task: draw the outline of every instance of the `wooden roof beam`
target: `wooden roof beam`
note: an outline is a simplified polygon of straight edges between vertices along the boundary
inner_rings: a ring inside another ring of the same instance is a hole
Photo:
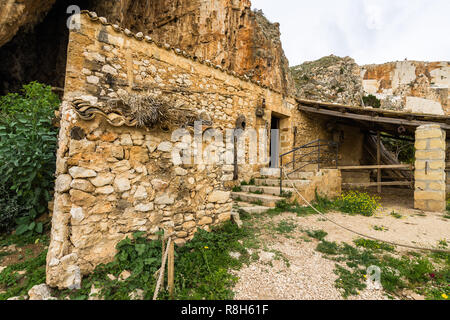
[[[373,117],[368,115],[364,115],[351,113],[342,113],[338,111],[334,111],[325,109],[318,109],[311,107],[306,106],[299,104],[298,109],[302,111],[308,112],[330,116],[341,118],[346,118],[365,121],[372,122],[384,123],[397,125],[412,126],[417,126],[426,125],[432,123],[436,123],[440,125],[442,129],[446,130],[450,130],[450,125],[439,122],[427,121],[410,120],[393,118],[385,117]]]

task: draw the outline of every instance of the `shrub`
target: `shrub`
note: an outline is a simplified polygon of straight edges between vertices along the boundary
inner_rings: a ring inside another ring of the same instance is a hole
[[[14,225],[14,220],[19,215],[20,209],[18,204],[17,197],[14,193],[10,192],[4,185],[0,185],[0,232],[6,232],[11,229]]]
[[[335,202],[337,209],[343,212],[351,214],[360,214],[366,216],[372,216],[375,212],[380,206],[378,197],[372,196],[367,193],[364,193],[356,191],[351,191],[341,195]]]
[[[370,94],[371,95],[365,96],[363,97],[363,101],[365,105],[370,106],[374,108],[379,108],[381,107],[381,103],[379,99],[375,96]]]
[[[12,93],[0,98],[0,184],[5,188],[8,195],[2,203],[8,210],[0,212],[3,222],[3,226],[11,226],[11,220],[15,218],[20,227],[15,231],[20,234],[30,231],[42,231],[42,224],[35,224],[34,219],[46,210],[48,202],[51,198],[50,193],[53,188],[56,156],[57,130],[53,125],[54,113],[60,102],[57,96],[51,92],[51,87],[33,82],[23,86],[22,94]],[[16,202],[20,206],[20,210],[11,210]]]

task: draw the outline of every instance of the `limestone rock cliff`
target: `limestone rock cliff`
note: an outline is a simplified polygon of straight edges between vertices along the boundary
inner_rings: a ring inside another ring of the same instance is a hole
[[[289,65],[283,51],[280,39],[279,23],[270,23],[260,11],[251,11],[251,0],[212,0],[208,1],[194,0],[167,0],[139,1],[121,0],[112,6],[104,2],[94,6],[94,10],[105,16],[111,21],[124,26],[135,32],[141,31],[152,36],[157,41],[168,43],[201,58],[208,59],[214,63],[241,74],[246,74],[268,85],[288,93],[293,93],[293,83],[289,70]]]
[[[77,4],[82,9],[96,11],[99,16],[105,16],[110,22],[119,24],[135,32],[142,32],[151,36],[157,41],[164,42],[187,51],[191,54],[205,59],[241,74],[247,74],[264,83],[285,93],[294,93],[294,87],[287,60],[282,49],[280,38],[279,24],[269,22],[260,11],[251,11],[251,0],[212,0],[208,1],[198,0],[123,0],[111,1],[91,0],[75,1],[61,0],[56,2],[52,0],[0,0],[0,47],[8,42],[12,42],[32,28],[38,26],[44,15],[50,15],[53,11],[57,11],[58,29],[63,31],[68,16],[66,10],[69,5]],[[23,74],[16,77],[15,82],[28,80],[25,70],[20,70]],[[20,61],[7,68],[20,69]],[[10,45],[10,47],[19,47],[28,39],[22,39],[19,44]],[[14,48],[8,48],[8,55],[11,55]],[[8,73],[8,70],[0,70],[1,73]],[[49,37],[55,38],[52,33]]]
[[[17,33],[21,27],[30,28],[39,22],[51,8],[56,1],[54,0],[0,0],[0,47],[12,39]]]
[[[363,105],[362,97],[373,95],[380,101],[381,108],[391,110],[439,115],[450,114],[450,107],[448,99],[450,80],[450,62],[431,62],[409,61],[391,62],[379,65],[372,65],[358,66],[352,58],[341,58],[332,55],[291,68],[299,96],[307,99],[354,105],[358,106]]]
[[[312,100],[318,100],[324,102],[331,102],[354,105],[361,105],[362,93],[361,69],[352,58],[348,57],[342,58],[334,55],[330,55],[315,61],[307,62],[291,68],[292,73],[296,84],[298,95],[301,97]]]
[[[450,62],[432,62],[406,61],[394,62],[378,65],[367,65],[362,67],[362,74],[364,91],[368,94],[374,94],[381,102],[381,107],[386,109],[397,110],[401,110],[413,112],[435,114],[439,115],[450,114],[450,107],[448,99],[448,95],[450,82]]]

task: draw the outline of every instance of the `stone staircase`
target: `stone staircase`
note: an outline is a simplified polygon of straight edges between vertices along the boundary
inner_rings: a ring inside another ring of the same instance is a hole
[[[260,178],[255,179],[255,185],[246,185],[240,186],[241,190],[240,192],[232,192],[231,196],[235,201],[239,208],[251,214],[259,214],[276,207],[276,203],[289,197],[289,194],[294,195],[295,192],[290,181],[283,180],[283,197],[280,193],[280,184],[279,169],[262,169]],[[299,191],[305,190],[311,184],[311,179],[315,176],[315,172],[299,172],[291,175],[290,179]]]

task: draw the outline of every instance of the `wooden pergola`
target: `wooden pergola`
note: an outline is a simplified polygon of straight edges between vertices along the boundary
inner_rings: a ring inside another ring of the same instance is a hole
[[[337,123],[357,127],[364,131],[377,135],[377,164],[364,166],[342,166],[338,169],[345,170],[364,170],[377,169],[377,182],[371,183],[349,184],[347,186],[356,187],[368,187],[377,186],[378,192],[381,192],[381,186],[390,186],[411,185],[413,182],[405,181],[381,182],[381,169],[398,170],[415,170],[412,165],[397,164],[393,165],[381,165],[381,147],[380,149],[382,132],[388,133],[390,137],[396,139],[414,141],[416,128],[423,125],[432,124],[439,124],[449,135],[450,131],[450,116],[445,116],[413,113],[372,108],[368,108],[339,104],[321,102],[302,99],[297,99],[298,106],[298,110],[314,115],[319,115],[328,118]],[[406,139],[398,136],[400,136],[409,136],[413,139]]]

